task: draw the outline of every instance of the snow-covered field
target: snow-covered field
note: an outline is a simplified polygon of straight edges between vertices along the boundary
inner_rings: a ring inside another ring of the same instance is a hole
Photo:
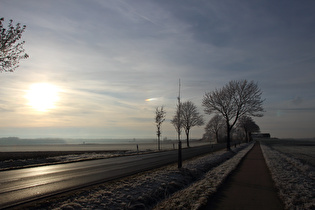
[[[163,200],[167,199],[159,205],[165,205],[169,208],[172,202],[176,209],[180,207],[191,209],[190,207],[198,207],[197,203],[202,204],[206,202],[207,196],[216,191],[217,188],[230,172],[235,168],[242,158],[250,149],[253,146],[245,144],[237,148],[233,148],[232,152],[220,151],[199,157],[192,160],[184,161],[183,168],[179,170],[176,164],[137,174],[133,176],[88,188],[78,191],[74,194],[69,194],[61,196],[43,203],[38,203],[34,208],[51,209],[150,209]],[[186,191],[179,191],[187,193],[184,197],[180,197],[180,193],[174,193],[186,188]],[[188,193],[192,200],[187,200]]]
[[[269,141],[261,141],[261,147],[267,164],[270,170],[277,189],[278,188],[280,197],[284,204],[286,209],[315,209],[315,169],[312,163],[314,163],[315,147],[315,142],[309,141],[310,144],[301,144],[303,141],[298,141],[294,143],[290,142],[275,140],[275,142]]]
[[[278,151],[293,157],[300,160],[304,163],[311,165],[315,168],[315,139],[290,139],[288,140],[284,139],[280,139],[278,140],[267,140],[269,141],[264,140],[265,144]]]
[[[34,152],[43,151],[134,151],[141,150],[139,151],[152,150],[157,150],[158,146],[156,141],[134,141],[129,142],[123,142],[113,143],[115,142],[107,143],[102,143],[80,144],[64,144],[42,145],[0,145],[0,152],[25,152],[36,151]],[[177,140],[161,141],[160,146],[162,150],[175,149],[177,148]],[[211,142],[195,140],[190,140],[190,146],[194,147],[196,146],[209,145]],[[183,140],[182,147],[186,149],[186,144]]]
[[[86,160],[91,160],[129,155],[141,154],[149,152],[158,152],[156,142],[130,142],[132,143],[116,144],[80,144],[50,145],[36,145],[0,146],[0,171],[4,170],[43,165],[74,162]],[[162,141],[161,146],[161,150],[171,150],[177,147],[177,142],[169,141],[166,142]],[[198,146],[209,145],[209,142],[201,141],[191,141],[191,146],[194,147]],[[186,148],[186,144],[183,143],[183,148]]]

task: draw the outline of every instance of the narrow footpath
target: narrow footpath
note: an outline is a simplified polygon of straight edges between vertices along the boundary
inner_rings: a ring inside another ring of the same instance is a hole
[[[253,210],[266,209],[270,210],[273,209],[283,209],[283,205],[278,196],[269,171],[262,153],[259,142],[257,142],[249,152],[233,174],[231,174],[213,197],[211,197],[207,205],[204,209],[230,209],[228,210],[236,209],[240,209],[244,210],[249,209]]]

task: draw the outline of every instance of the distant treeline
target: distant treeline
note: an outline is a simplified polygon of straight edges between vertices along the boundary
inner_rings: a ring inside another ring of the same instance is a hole
[[[66,142],[65,140],[56,138],[52,138],[36,139],[21,139],[17,137],[6,137],[4,138],[0,138],[0,145],[29,145],[46,144],[65,144]]]

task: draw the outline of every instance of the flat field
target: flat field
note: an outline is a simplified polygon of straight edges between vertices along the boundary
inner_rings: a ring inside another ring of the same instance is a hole
[[[0,171],[9,169],[26,167],[38,165],[42,165],[62,163],[106,158],[119,156],[136,154],[157,151],[157,142],[123,142],[125,143],[91,144],[69,144],[47,145],[0,145]],[[177,149],[178,147],[177,141],[161,141],[160,150],[168,150]],[[191,141],[190,144],[192,147],[205,145],[209,145],[209,142],[201,141]],[[186,144],[182,140],[182,148],[186,148]]]
[[[136,151],[137,149],[142,151],[147,150],[158,150],[158,145],[156,141],[140,141],[138,142],[130,142],[108,143],[101,143],[79,144],[63,144],[41,145],[42,144],[34,145],[0,145],[0,152],[34,152],[55,151],[77,151],[75,152],[82,151]],[[178,141],[172,140],[174,141],[161,141],[160,147],[162,150],[173,149],[177,149]],[[210,144],[210,142],[204,141],[194,140],[196,141],[190,141],[190,146],[194,147],[195,146],[200,146]],[[182,147],[185,148],[186,146],[186,141],[182,139]]]
[[[269,139],[267,140],[261,140],[265,143],[264,144],[274,149],[287,155],[295,158],[306,164],[308,164],[314,167],[315,167],[315,139]]]
[[[271,174],[279,193],[279,196],[283,202],[286,209],[315,209],[315,169],[314,165],[315,161],[315,139],[270,139],[268,140],[261,140],[261,147],[267,164],[270,170]]]

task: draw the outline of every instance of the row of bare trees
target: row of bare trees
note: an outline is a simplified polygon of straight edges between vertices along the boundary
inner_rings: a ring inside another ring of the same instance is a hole
[[[262,92],[258,86],[254,81],[241,80],[237,81],[233,80],[221,88],[205,94],[202,103],[204,110],[206,114],[217,114],[223,118],[225,122],[227,146],[227,150],[230,150],[231,136],[231,132],[238,121],[242,125],[242,118],[247,123],[248,119],[252,119],[249,117],[262,117],[264,110],[262,105],[264,100],[261,98]]]
[[[190,132],[191,128],[196,126],[200,126],[204,124],[204,120],[202,115],[198,112],[198,110],[196,106],[193,102],[189,101],[187,101],[177,105],[177,107],[176,112],[171,121],[171,122],[175,128],[175,130],[180,132],[181,129],[184,129],[186,136],[186,141],[187,147],[190,147],[189,140]],[[158,149],[160,149],[161,126],[161,124],[165,121],[166,113],[163,106],[161,107],[157,107],[155,111],[156,113],[155,122],[157,127],[158,145]]]
[[[205,133],[203,136],[204,139],[214,139],[217,143],[221,142],[225,142],[227,136],[226,133],[226,126],[225,119],[220,115],[216,114],[215,116],[210,119],[205,128]],[[235,126],[236,127],[231,130],[231,135],[235,135],[238,140],[246,140],[248,143],[251,139],[251,134],[255,132],[255,133],[259,133],[260,132],[260,128],[254,121],[251,117],[245,116],[241,116]]]
[[[246,140],[249,141],[251,132],[259,132],[259,127],[251,117],[262,117],[264,110],[262,105],[264,100],[261,98],[262,92],[256,83],[252,81],[242,80],[237,81],[233,80],[221,88],[205,94],[202,103],[205,113],[210,115],[215,114],[205,127],[206,135],[214,134],[218,142],[219,139],[219,135],[223,129],[226,133],[225,137],[227,145],[227,150],[230,150],[231,140],[231,134],[233,130],[241,130],[244,132]],[[171,122],[179,132],[182,127],[186,133],[187,147],[189,147],[189,137],[190,129],[195,126],[200,126],[204,124],[203,116],[199,114],[197,108],[193,102],[189,101],[183,103],[179,103],[175,114]],[[156,107],[156,118],[158,141],[160,141],[161,129],[161,124],[165,119],[165,112],[162,107]],[[163,120],[159,117],[163,115]]]
[[[177,127],[180,126],[180,128],[184,129],[186,136],[186,141],[187,147],[190,147],[189,142],[189,136],[191,128],[197,126],[201,126],[205,123],[204,122],[203,116],[199,113],[197,108],[195,104],[191,101],[187,101],[180,104],[180,109],[178,104],[177,107],[176,113],[171,121],[176,130],[181,130]],[[180,119],[178,119],[179,117],[180,115]]]

